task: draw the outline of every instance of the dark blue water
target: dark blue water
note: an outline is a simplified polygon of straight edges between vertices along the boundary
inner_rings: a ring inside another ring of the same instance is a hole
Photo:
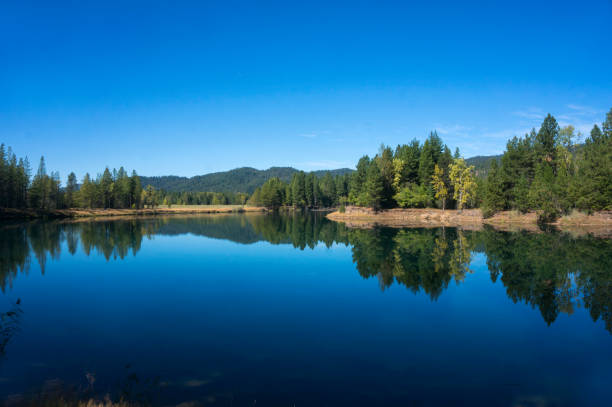
[[[14,405],[41,397],[122,398],[147,404],[172,405],[192,401],[199,405],[240,406],[400,405],[533,406],[609,406],[612,399],[612,241],[553,233],[539,234],[447,229],[393,229],[351,230],[316,215],[238,215],[141,219],[88,222],[39,222],[0,226],[2,331],[0,369],[0,397]]]

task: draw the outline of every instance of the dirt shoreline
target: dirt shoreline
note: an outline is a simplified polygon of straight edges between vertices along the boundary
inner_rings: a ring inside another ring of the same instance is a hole
[[[348,227],[359,228],[370,228],[376,226],[399,227],[455,227],[474,230],[482,229],[486,224],[498,229],[511,231],[520,230],[539,232],[542,231],[537,222],[537,214],[533,212],[522,214],[515,211],[508,211],[500,212],[489,218],[484,218],[480,209],[472,209],[460,211],[455,210],[425,209],[393,209],[376,212],[369,208],[354,207],[348,206],[343,213],[336,211],[328,214],[327,218],[334,221],[345,223]],[[589,234],[604,237],[612,237],[612,211],[603,211],[589,215],[578,212],[562,217],[555,222],[550,224],[552,227],[578,235]]]
[[[0,208],[0,219],[25,219],[54,218],[58,219],[67,218],[104,217],[133,216],[148,216],[165,215],[188,214],[242,213],[245,212],[265,212],[266,208],[255,207],[227,205],[229,206],[193,207],[184,207],[133,209],[90,209],[78,208],[51,210],[18,209],[4,208]]]

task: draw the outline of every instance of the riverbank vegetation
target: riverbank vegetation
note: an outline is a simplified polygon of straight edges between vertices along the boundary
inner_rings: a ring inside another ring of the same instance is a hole
[[[24,215],[35,216],[39,213],[62,214],[59,210],[74,208],[99,209],[126,209],[141,210],[146,208],[154,209],[160,205],[244,205],[249,195],[245,193],[201,192],[167,192],[155,189],[150,185],[143,186],[140,178],[134,170],[130,176],[123,167],[111,171],[108,167],[94,179],[88,172],[79,183],[74,172],[69,174],[63,187],[58,172],[47,172],[45,158],[41,157],[36,173],[32,176],[28,157],[18,159],[11,149],[1,144],[0,149],[0,207],[21,210]],[[20,211],[12,211],[14,215]]]
[[[296,173],[289,184],[277,178],[270,179],[254,193],[249,202],[254,205],[261,205],[275,208],[284,205],[299,207],[331,206],[348,204],[378,210],[396,208],[434,208],[447,209],[482,208],[485,218],[499,211],[515,210],[521,213],[537,212],[540,221],[550,222],[577,209],[588,213],[612,209],[612,108],[601,127],[595,125],[583,144],[576,144],[581,135],[571,126],[561,127],[550,113],[537,131],[533,129],[528,135],[511,139],[499,161],[495,158],[490,160],[490,169],[479,176],[473,166],[467,165],[457,149],[453,155],[435,131],[422,144],[416,139],[408,144],[398,145],[395,149],[382,145],[375,157],[364,156],[358,161],[355,172],[349,176],[332,178],[328,175],[319,180],[303,173]]]

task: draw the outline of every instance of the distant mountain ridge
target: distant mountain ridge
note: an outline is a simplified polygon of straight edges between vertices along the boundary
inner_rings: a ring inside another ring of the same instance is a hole
[[[270,178],[277,177],[286,182],[290,182],[294,173],[300,171],[291,167],[272,167],[266,170],[260,170],[249,167],[242,167],[227,171],[212,173],[190,177],[172,176],[157,176],[151,177],[145,176],[141,176],[141,182],[143,186],[150,185],[157,189],[162,189],[169,192],[244,192],[251,193],[258,187]],[[323,177],[328,171],[332,176],[341,175],[355,171],[346,167],[339,169],[312,171],[319,177]]]
[[[162,189],[169,192],[228,192],[232,193],[241,192],[251,193],[269,179],[276,176],[285,182],[290,182],[293,174],[300,171],[292,167],[274,167],[264,170],[260,170],[250,167],[242,167],[226,171],[212,173],[190,177],[174,176],[140,176],[143,186],[150,185],[157,189]],[[474,165],[478,175],[486,175],[492,159],[501,159],[501,155],[477,156],[466,159],[467,165]],[[346,168],[312,171],[319,177],[323,177],[328,171],[332,176],[348,174],[355,170]]]

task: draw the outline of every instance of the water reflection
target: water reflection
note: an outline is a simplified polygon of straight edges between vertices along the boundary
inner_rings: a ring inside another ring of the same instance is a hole
[[[612,332],[612,240],[586,236],[577,238],[561,233],[508,233],[488,228],[481,231],[460,230],[452,228],[424,229],[350,229],[339,223],[331,222],[318,213],[285,215],[231,215],[188,217],[165,217],[91,221],[71,221],[37,222],[4,225],[0,229],[0,288],[6,293],[18,274],[28,272],[34,259],[44,275],[47,259],[58,259],[63,246],[72,256],[80,250],[86,254],[101,253],[107,260],[124,258],[130,254],[137,255],[145,238],[149,239],[156,235],[173,235],[190,234],[246,244],[265,241],[275,244],[290,244],[299,249],[312,248],[321,243],[329,247],[335,244],[351,245],[354,264],[363,278],[377,278],[383,290],[394,283],[402,285],[414,293],[423,292],[435,301],[453,281],[460,285],[469,276],[471,260],[476,253],[484,253],[492,282],[501,281],[509,298],[538,308],[545,322],[551,325],[561,313],[571,314],[577,307],[586,307],[594,321],[603,320],[608,331]]]

